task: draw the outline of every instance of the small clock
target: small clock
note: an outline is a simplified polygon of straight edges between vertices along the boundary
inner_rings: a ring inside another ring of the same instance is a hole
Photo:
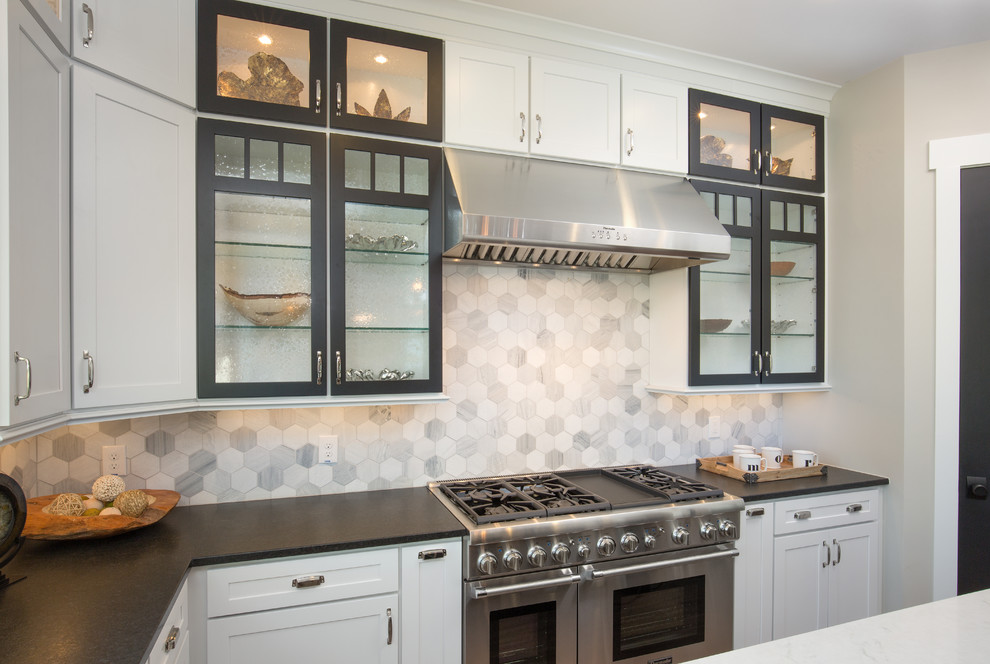
[[[18,483],[12,478],[7,475],[0,473],[0,569],[14,557],[20,548],[24,540],[21,535],[26,519],[26,502],[24,494]],[[0,571],[0,590],[22,579],[23,577],[11,580]]]

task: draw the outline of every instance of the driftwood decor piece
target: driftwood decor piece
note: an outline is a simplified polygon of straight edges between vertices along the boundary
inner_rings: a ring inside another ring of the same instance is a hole
[[[411,114],[411,107],[406,108],[393,117],[390,101],[386,92],[383,88],[379,94],[377,101],[375,105],[374,113],[369,112],[365,107],[354,101],[356,115],[401,121],[409,121]]]
[[[258,52],[248,58],[248,68],[252,75],[245,81],[232,72],[226,71],[219,74],[217,80],[217,92],[219,96],[251,100],[284,105],[300,106],[299,96],[304,87],[304,83],[294,75],[280,58],[263,52]]]

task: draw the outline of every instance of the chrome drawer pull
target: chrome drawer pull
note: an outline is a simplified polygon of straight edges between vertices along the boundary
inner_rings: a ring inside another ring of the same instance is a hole
[[[765,508],[761,507],[754,508],[750,508],[746,510],[746,515],[752,517],[759,516],[763,516],[765,513]]]
[[[827,550],[828,554],[827,561],[822,563],[822,568],[825,568],[832,564],[831,548],[830,548],[825,540],[822,544]]]
[[[177,646],[177,641],[180,630],[179,628],[173,626],[170,631],[165,641],[164,646],[164,651],[167,652],[174,650]]]
[[[81,7],[82,11],[87,15],[86,30],[86,35],[83,37],[82,42],[84,47],[89,47],[94,37],[94,13],[87,3],[83,3]]]
[[[811,518],[811,511],[796,511],[794,515],[795,520],[805,520]]]
[[[95,376],[95,359],[88,350],[84,350],[83,354],[83,358],[87,363],[87,381],[83,386],[83,392],[88,394],[94,386]]]
[[[313,575],[313,576],[297,578],[292,581],[292,587],[297,588],[303,588],[319,586],[325,582],[325,579],[323,575]]]
[[[859,512],[863,510],[863,506],[860,504],[851,504],[846,507],[846,511],[849,513],[854,513]]]
[[[446,549],[432,549],[434,550],[420,551],[417,557],[421,560],[429,560],[440,559],[444,558],[447,554]]]
[[[386,645],[391,645],[393,641],[393,631],[392,612],[391,608],[388,608],[386,613],[387,617],[387,641]]]
[[[27,390],[25,394],[21,395],[15,393],[14,400],[14,406],[16,406],[23,400],[30,398],[32,390],[32,377],[30,360],[26,357],[20,355],[19,352],[15,351],[14,358],[15,365],[19,362],[24,362],[26,366],[26,376]]]

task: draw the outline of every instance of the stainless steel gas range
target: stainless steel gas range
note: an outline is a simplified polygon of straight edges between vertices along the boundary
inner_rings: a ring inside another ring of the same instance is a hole
[[[732,649],[733,563],[742,500],[713,487],[670,474],[653,466],[641,465],[431,483],[430,490],[468,529],[464,550],[464,664],[672,664]]]

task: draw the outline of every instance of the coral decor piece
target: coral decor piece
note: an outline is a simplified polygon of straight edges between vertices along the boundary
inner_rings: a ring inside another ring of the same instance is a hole
[[[713,135],[707,135],[700,138],[699,153],[701,163],[725,167],[732,167],[732,156],[723,152],[725,145],[725,140]]]
[[[791,165],[793,161],[793,158],[787,159],[781,159],[776,157],[772,157],[771,170],[771,174],[786,176],[790,174]]]
[[[354,101],[355,111],[357,115],[401,121],[409,121],[411,113],[411,107],[406,108],[393,117],[390,101],[386,92],[383,88],[378,97],[373,114],[360,104]]]
[[[301,106],[299,96],[304,87],[303,82],[291,73],[287,65],[280,58],[259,51],[248,58],[248,68],[252,76],[245,81],[232,72],[224,71],[217,76],[217,92],[219,96],[251,100],[284,105]]]

